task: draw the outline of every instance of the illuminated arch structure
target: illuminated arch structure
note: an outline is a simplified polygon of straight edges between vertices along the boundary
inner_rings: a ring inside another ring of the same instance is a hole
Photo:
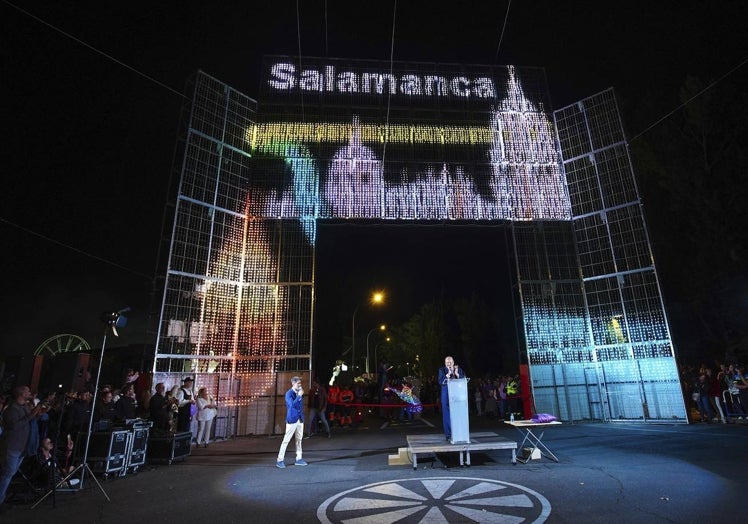
[[[222,402],[227,434],[271,434],[283,425],[282,393],[288,388],[288,375],[311,371],[314,270],[317,220],[331,219],[494,221],[506,224],[512,234],[526,354],[537,412],[552,412],[564,420],[687,421],[676,362],[639,196],[613,92],[609,90],[552,113],[543,69],[515,67],[402,63],[281,57],[265,57],[259,104],[202,72],[196,76],[182,140],[181,170],[154,368],[156,380],[176,385],[186,373],[197,375],[197,385],[212,388]]]

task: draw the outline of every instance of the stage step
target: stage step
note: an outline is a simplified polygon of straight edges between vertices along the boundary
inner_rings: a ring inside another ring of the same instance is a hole
[[[407,446],[402,448],[398,448],[398,453],[395,455],[388,455],[388,466],[411,465],[411,459],[409,456]]]

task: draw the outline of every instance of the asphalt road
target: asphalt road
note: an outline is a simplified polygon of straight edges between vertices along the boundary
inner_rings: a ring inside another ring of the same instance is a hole
[[[742,520],[747,507],[748,465],[748,424],[643,425],[623,424],[564,424],[546,429],[543,441],[559,459],[559,463],[543,458],[513,465],[510,451],[472,452],[471,467],[459,467],[457,452],[418,457],[418,470],[409,465],[388,466],[388,456],[406,445],[406,434],[440,433],[440,419],[428,416],[435,428],[419,421],[380,429],[380,420],[373,416],[357,428],[336,429],[332,439],[317,437],[302,441],[308,467],[294,466],[293,441],[286,454],[287,469],[275,468],[280,436],[249,437],[211,444],[208,448],[195,449],[184,461],[168,465],[146,466],[136,474],[102,480],[103,491],[88,477],[79,492],[57,493],[54,506],[50,497],[33,509],[28,505],[18,505],[0,515],[1,523],[118,523],[159,522],[282,523],[333,522],[366,523],[412,522],[699,523]],[[470,431],[494,431],[507,438],[521,440],[522,436],[515,428],[481,418],[471,418]]]

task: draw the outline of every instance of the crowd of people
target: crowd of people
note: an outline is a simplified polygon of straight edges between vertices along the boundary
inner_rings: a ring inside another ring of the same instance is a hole
[[[41,489],[59,481],[73,470],[82,450],[75,436],[88,433],[90,423],[92,431],[107,431],[117,426],[149,418],[153,433],[192,432],[193,445],[208,446],[218,405],[205,386],[195,393],[193,377],[185,377],[181,384],[169,388],[163,383],[156,383],[151,394],[149,379],[129,369],[122,386],[115,388],[105,383],[96,392],[89,386],[74,394],[49,393],[36,395],[26,386],[19,386],[7,397],[0,396],[0,508],[5,498],[11,480],[20,471],[29,486]],[[409,423],[417,413],[442,414],[445,437],[449,440],[451,436],[449,402],[446,385],[450,379],[467,378],[467,374],[449,355],[434,376],[423,378],[394,376],[387,362],[380,363],[376,376],[348,376],[341,373],[342,363],[337,365],[327,387],[314,378],[308,393],[304,392],[300,377],[294,377],[286,396],[287,411],[286,430],[277,461],[278,467],[284,467],[285,450],[291,439],[296,441],[296,465],[303,465],[301,440],[323,432],[330,439],[335,427],[350,427],[362,421],[365,413],[376,413],[388,422]],[[682,367],[683,394],[698,414],[698,422],[709,423],[748,419],[748,375],[741,364],[729,363],[715,366]],[[523,417],[519,376],[500,375],[496,377],[472,377],[468,384],[470,415],[500,420],[513,419],[515,415]],[[304,418],[305,407],[309,414]]]
[[[718,363],[714,369],[703,364],[698,367],[682,367],[682,383],[685,397],[698,412],[698,422],[706,423],[719,422],[725,424],[733,420],[748,420],[748,376],[743,365],[735,363],[726,364]]]
[[[217,414],[217,404],[206,388],[201,388],[195,393],[193,389],[194,380],[187,376],[180,385],[168,388],[162,383],[157,383],[151,396],[149,378],[129,369],[121,386],[101,385],[96,392],[90,383],[76,393],[63,394],[59,392],[36,394],[27,386],[15,387],[9,396],[0,396],[0,512],[5,507],[4,503],[12,478],[19,476],[23,481],[26,489],[32,492],[46,490],[68,476],[82,456],[85,440],[77,437],[87,434],[90,424],[92,431],[108,431],[113,428],[149,419],[152,434],[192,431],[193,445],[209,446],[213,421]],[[68,485],[74,484],[77,479],[69,479]]]
[[[193,445],[208,447],[213,423],[218,411],[217,403],[205,387],[195,390],[193,377],[184,378],[181,384],[170,387],[163,383],[156,383],[151,390],[150,377],[129,369],[120,387],[104,383],[95,392],[91,383],[76,393],[54,393],[36,395],[26,386],[16,387],[10,396],[0,398],[0,506],[4,500],[11,480],[20,470],[28,484],[36,489],[44,489],[66,477],[81,459],[85,442],[76,437],[87,433],[91,424],[91,431],[106,431],[146,419],[150,421],[151,434],[192,432]],[[297,464],[302,463],[300,440],[322,433],[331,439],[335,428],[354,426],[363,420],[364,414],[377,414],[388,422],[408,423],[424,411],[442,415],[445,421],[445,436],[450,437],[448,400],[445,396],[444,378],[465,378],[465,372],[448,357],[443,368],[429,378],[399,377],[392,375],[392,367],[382,362],[376,377],[356,377],[334,374],[328,385],[313,379],[309,392],[304,392],[300,381],[293,382],[286,396],[292,421],[287,420],[286,446],[292,438],[297,440]],[[471,415],[501,419],[520,409],[518,379],[504,376],[494,379],[474,378],[469,382]],[[308,413],[305,420],[302,411],[293,407],[307,397],[303,404]],[[284,445],[277,461],[283,463]]]

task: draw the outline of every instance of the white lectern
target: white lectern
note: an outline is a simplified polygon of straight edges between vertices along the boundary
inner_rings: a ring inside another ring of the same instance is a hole
[[[460,379],[448,379],[448,393],[450,414],[451,430],[451,437],[450,442],[453,444],[470,442],[469,420],[468,413],[468,394],[467,383],[469,379],[464,378]]]

